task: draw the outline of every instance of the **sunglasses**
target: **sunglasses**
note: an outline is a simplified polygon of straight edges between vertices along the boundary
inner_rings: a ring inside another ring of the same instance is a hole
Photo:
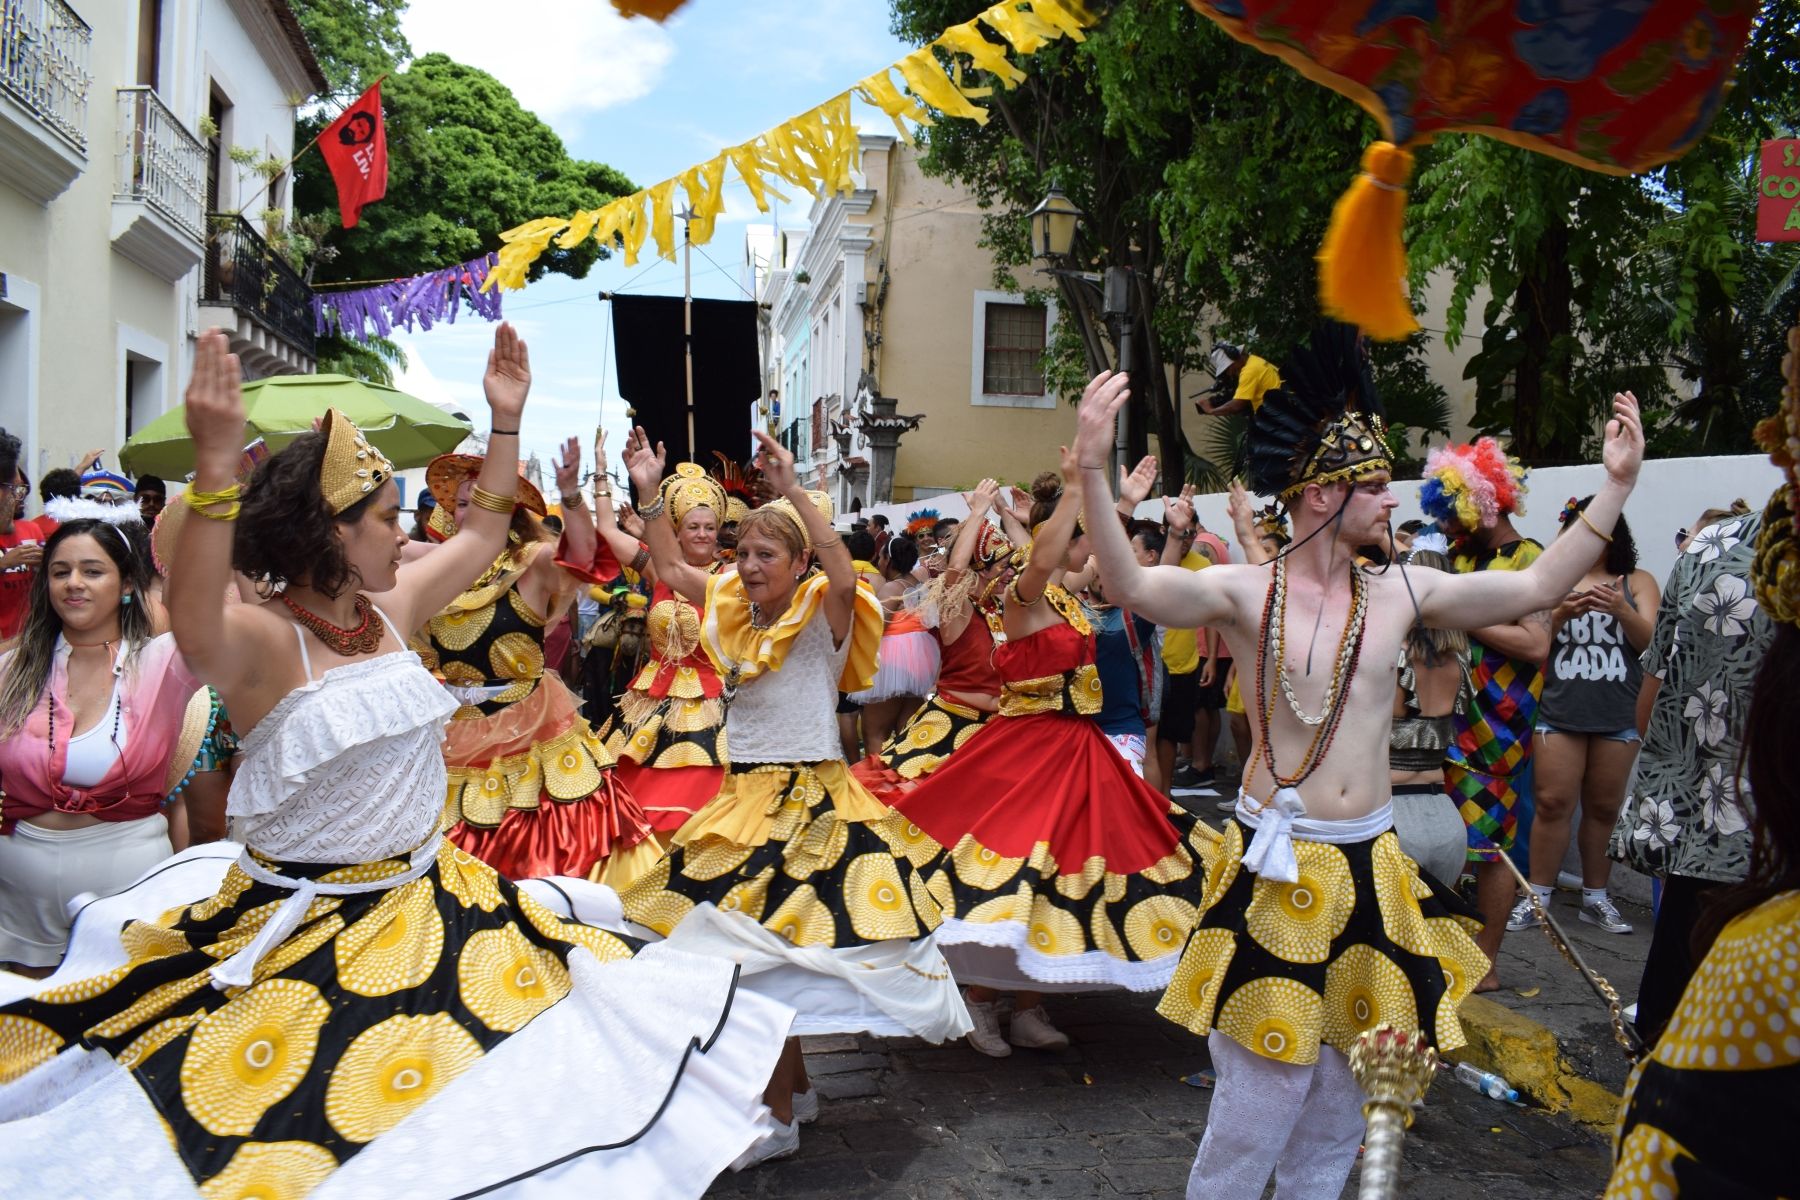
[[[1685,527],[1680,527],[1675,532],[1675,545],[1679,548],[1686,542],[1690,535],[1690,531]]]

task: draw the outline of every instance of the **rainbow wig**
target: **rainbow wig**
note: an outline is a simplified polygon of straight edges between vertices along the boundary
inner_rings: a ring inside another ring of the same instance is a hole
[[[1469,531],[1491,528],[1502,516],[1523,513],[1527,471],[1503,451],[1492,437],[1484,437],[1472,444],[1447,445],[1431,452],[1426,461],[1420,504],[1426,515],[1440,521],[1453,520]]]

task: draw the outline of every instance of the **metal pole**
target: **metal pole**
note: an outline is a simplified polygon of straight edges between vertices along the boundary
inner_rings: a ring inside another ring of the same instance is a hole
[[[1107,267],[1102,284],[1102,314],[1114,323],[1118,371],[1128,375],[1131,366],[1135,324],[1135,289],[1131,268],[1126,266]],[[1115,478],[1127,468],[1129,401],[1116,416],[1114,453]]]
[[[690,225],[693,214],[691,208],[685,208],[678,214],[684,222],[683,260],[684,274],[684,334],[688,460],[692,462],[697,460],[697,447],[695,429],[695,405],[693,371],[692,329],[691,258],[691,242]]]

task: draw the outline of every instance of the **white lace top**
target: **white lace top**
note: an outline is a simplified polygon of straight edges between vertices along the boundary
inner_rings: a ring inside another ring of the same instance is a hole
[[[801,762],[842,761],[843,752],[836,721],[837,683],[850,649],[850,637],[834,650],[829,622],[821,610],[795,637],[779,670],[766,671],[743,685],[727,708],[726,729],[732,762]]]
[[[446,792],[446,770],[441,748],[444,727],[457,705],[411,651],[398,651],[332,668],[316,680],[284,696],[241,740],[241,756],[228,801],[231,837],[274,859],[301,862],[356,863],[405,854],[436,832]]]

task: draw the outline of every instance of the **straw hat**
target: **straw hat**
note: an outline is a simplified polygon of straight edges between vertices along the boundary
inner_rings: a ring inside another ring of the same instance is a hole
[[[454,514],[458,488],[465,479],[474,479],[485,464],[482,456],[454,453],[449,453],[434,458],[426,467],[426,484],[441,509]],[[541,491],[524,476],[524,463],[520,462],[519,469],[518,501],[525,508],[541,517],[547,514],[547,506]]]

